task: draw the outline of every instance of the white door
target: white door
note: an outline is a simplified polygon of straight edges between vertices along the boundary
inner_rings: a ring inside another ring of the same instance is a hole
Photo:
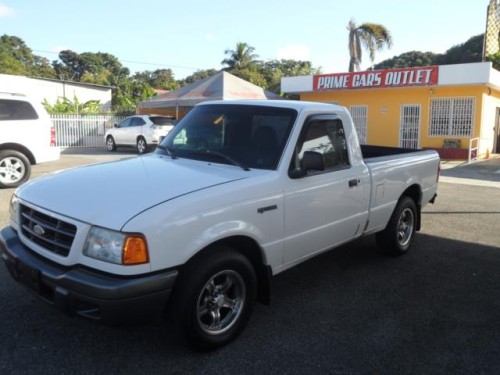
[[[319,251],[325,250],[355,237],[362,232],[368,215],[369,183],[369,173],[365,165],[352,166],[350,162],[345,138],[342,123],[339,119],[328,116],[314,116],[305,126],[305,130],[296,148],[297,153],[296,164],[300,164],[306,151],[322,154],[326,170],[320,171],[311,171],[303,178],[289,179],[285,188],[285,247],[284,264],[286,268]]]
[[[127,141],[127,132],[129,129],[132,119],[131,117],[125,119],[120,123],[113,129],[112,134],[114,138],[116,144],[127,144],[126,139]]]
[[[400,147],[405,148],[415,149],[419,148],[419,138],[420,122],[421,110],[420,105],[402,105],[400,112]]]

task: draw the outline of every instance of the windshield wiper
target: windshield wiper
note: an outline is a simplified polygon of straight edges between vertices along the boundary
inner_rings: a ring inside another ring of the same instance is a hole
[[[189,154],[200,155],[206,155],[210,156],[211,155],[219,157],[224,159],[234,166],[237,166],[246,171],[250,171],[250,168],[240,162],[225,154],[221,153],[220,152],[206,149],[207,150],[189,150],[188,152]]]
[[[177,159],[177,156],[175,155],[175,151],[171,148],[167,146],[161,144],[157,146],[157,148],[163,150],[173,159]]]
[[[228,161],[232,164],[241,168],[246,171],[250,171],[250,168],[238,161],[227,155],[226,154],[211,150],[206,150],[206,153],[216,155],[223,158]]]

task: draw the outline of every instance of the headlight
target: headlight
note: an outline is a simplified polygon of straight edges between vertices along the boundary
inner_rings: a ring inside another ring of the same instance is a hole
[[[132,265],[148,263],[149,259],[146,240],[141,234],[128,234],[97,227],[92,227],[89,233],[84,247],[83,254],[90,257],[111,263],[127,265]]]
[[[15,194],[13,194],[10,201],[9,210],[10,220],[10,224],[13,228],[17,230],[18,229],[19,211],[19,200]]]

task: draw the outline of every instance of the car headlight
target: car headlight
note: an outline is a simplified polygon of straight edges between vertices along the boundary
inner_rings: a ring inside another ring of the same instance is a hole
[[[19,211],[19,200],[18,198],[14,193],[11,198],[9,208],[10,224],[13,228],[17,230],[18,229]]]
[[[142,234],[129,234],[106,229],[98,227],[92,227],[87,237],[83,252],[84,255],[107,262],[126,265],[134,265],[148,263],[149,259],[146,240]]]

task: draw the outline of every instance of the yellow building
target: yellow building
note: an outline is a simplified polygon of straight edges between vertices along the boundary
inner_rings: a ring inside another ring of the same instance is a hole
[[[467,159],[470,149],[473,155],[485,158],[491,153],[500,153],[500,72],[492,68],[491,62],[476,63],[347,73],[341,73],[282,78],[281,85],[282,93],[299,94],[301,100],[335,103],[347,107],[353,118],[361,143],[386,146],[413,148],[436,148],[444,158],[454,158]]]

